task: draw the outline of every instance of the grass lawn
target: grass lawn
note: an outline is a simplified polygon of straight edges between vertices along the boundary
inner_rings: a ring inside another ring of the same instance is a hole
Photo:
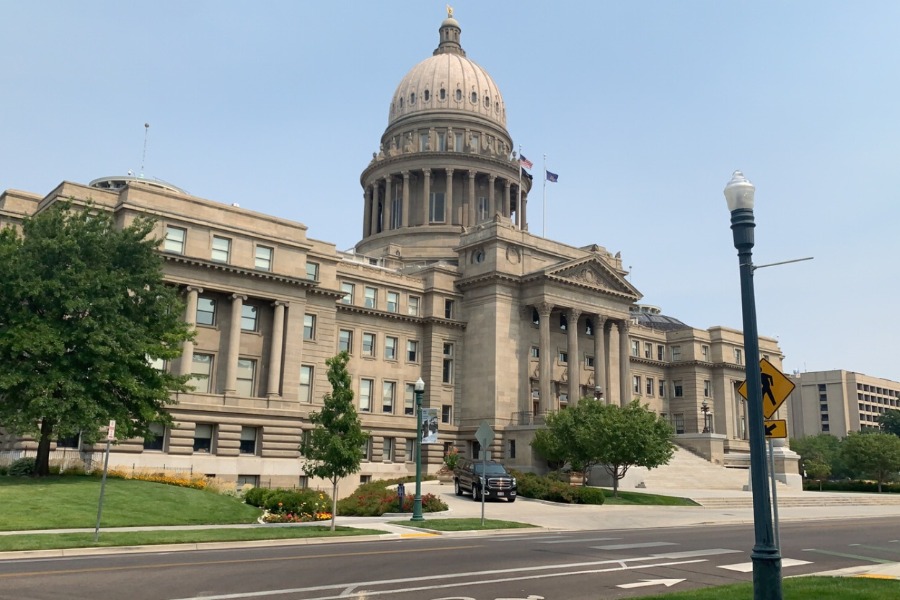
[[[612,491],[608,489],[604,489],[605,499],[605,504],[610,505],[653,505],[676,506],[700,506],[692,500],[684,498],[669,496],[626,491],[619,490],[617,498],[612,496]]]
[[[898,597],[898,589],[900,585],[897,581],[877,579],[836,577],[795,577],[782,580],[783,597],[790,600],[893,600]],[[753,596],[752,582],[691,591],[673,592],[662,595],[644,596],[642,600],[721,600],[725,597],[729,600],[752,600]]]
[[[530,524],[510,521],[491,519],[486,519],[482,527],[480,518],[440,519],[427,519],[422,522],[412,522],[408,520],[400,521],[392,521],[391,523],[395,525],[408,526],[439,531],[462,531],[530,528],[535,526]]]
[[[106,485],[101,527],[165,525],[184,525],[254,523],[261,513],[260,509],[244,504],[241,500],[212,492],[167,485],[158,483],[109,478]],[[94,528],[96,519],[101,479],[83,476],[36,478],[0,477],[0,504],[3,508],[3,518],[0,522],[0,530],[19,530],[77,528]]]

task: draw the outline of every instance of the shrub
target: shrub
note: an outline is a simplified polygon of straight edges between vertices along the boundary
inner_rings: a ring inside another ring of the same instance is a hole
[[[605,501],[605,494],[602,489],[594,487],[576,487],[577,492],[576,494],[579,503],[584,504],[602,505]]]
[[[275,490],[267,488],[253,487],[244,494],[244,500],[247,504],[258,507],[263,507],[265,502],[265,498]]]
[[[30,476],[34,474],[36,460],[32,457],[25,457],[17,460],[12,463],[9,468],[9,476]]]
[[[391,512],[401,512],[398,495],[395,489],[388,489],[389,486],[399,483],[407,483],[415,479],[407,477],[407,478],[374,481],[360,485],[352,495],[338,502],[338,514],[349,516],[378,516]],[[433,494],[424,494],[422,498],[422,512],[437,512],[448,510],[447,505]],[[404,497],[403,511],[411,513],[414,500],[414,494],[411,490]]]
[[[310,489],[285,489],[281,488],[271,489],[254,487],[247,490],[244,497],[245,502],[251,505],[266,509],[267,513],[263,517],[264,521],[272,523],[303,522],[330,519],[331,497],[326,493]]]
[[[0,465],[0,476],[7,476],[9,473],[9,466],[5,465]]]
[[[605,503],[605,496],[602,489],[579,486],[572,486],[568,483],[564,482],[553,476],[540,476],[533,473],[526,473],[514,472],[517,482],[519,496],[549,501],[565,503],[600,504]]]

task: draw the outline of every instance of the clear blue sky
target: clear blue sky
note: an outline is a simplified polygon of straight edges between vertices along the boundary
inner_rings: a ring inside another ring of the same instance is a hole
[[[756,264],[810,256],[816,260],[756,271],[759,333],[777,337],[786,356],[785,371],[847,369],[900,381],[900,362],[892,349],[900,338],[896,228],[900,217],[900,103],[900,1],[767,1],[546,2],[467,0],[452,3],[468,56],[490,71],[506,100],[509,132],[536,167],[529,214],[531,232],[542,233],[540,174],[544,155],[560,182],[546,186],[547,235],[575,246],[597,243],[622,254],[631,281],[649,303],[695,327],[741,326],[738,266],[722,189],[738,167],[756,186]],[[144,174],[171,182],[199,196],[304,222],[311,237],[351,248],[362,231],[362,192],[358,179],[386,127],[389,101],[403,75],[435,49],[446,2],[419,0],[380,2],[88,1],[0,3],[0,188],[47,193],[62,180],[81,181],[141,169],[145,122],[151,123]]]

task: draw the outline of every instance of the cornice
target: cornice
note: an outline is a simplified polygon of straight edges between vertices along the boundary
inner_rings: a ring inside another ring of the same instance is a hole
[[[374,309],[353,305],[339,303],[335,306],[341,311],[396,320],[414,323],[421,324],[425,321],[425,317],[414,316],[396,312],[392,312]]]
[[[209,270],[225,272],[260,279],[283,283],[317,291],[318,282],[314,281],[281,275],[271,272],[247,269],[228,264],[202,260],[191,258],[181,255],[162,252],[160,254],[165,261],[197,267],[202,267]]]
[[[494,271],[483,274],[455,281],[455,286],[461,290],[478,286],[480,284],[491,281],[502,281],[514,284],[518,284],[522,282],[521,277]]]

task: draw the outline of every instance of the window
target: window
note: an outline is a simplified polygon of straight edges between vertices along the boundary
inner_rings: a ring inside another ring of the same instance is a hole
[[[304,314],[304,319],[303,340],[314,340],[315,338],[316,315]]]
[[[742,365],[743,363],[743,352],[741,348],[734,348],[734,358],[735,364]]]
[[[58,437],[57,442],[57,448],[71,448],[76,449],[80,447],[80,434],[76,433],[75,435]]]
[[[175,227],[170,225],[166,227],[166,233],[164,243],[164,250],[170,252],[179,254],[183,254],[185,249],[186,229]]]
[[[437,137],[438,135],[438,141],[437,139],[438,145],[437,150],[442,152],[447,150],[446,133],[444,132],[438,132]]]
[[[645,386],[647,396],[653,396],[654,392],[654,379],[647,376],[646,381],[646,388]]]
[[[711,395],[711,381],[707,380],[704,380],[703,385],[704,383],[704,397],[709,398]]]
[[[253,455],[257,454],[257,448],[258,428],[254,427],[241,427],[240,444],[240,454],[246,454]]]
[[[375,337],[376,337],[374,333],[363,333],[362,342],[362,355],[368,357],[375,357],[375,352],[374,350],[375,346]]]
[[[399,301],[400,297],[398,292],[388,292],[387,293],[387,311],[390,312],[395,313],[399,312]]]
[[[531,346],[530,351],[530,358],[533,359],[539,359],[540,357],[540,350],[539,346]]]
[[[683,413],[674,414],[674,425],[676,434],[684,434],[685,432],[684,421],[684,417]]]
[[[211,260],[217,262],[228,263],[230,258],[231,240],[228,238],[217,236],[213,236],[212,241]]]
[[[405,387],[404,402],[404,415],[415,415],[415,384],[406,383]]]
[[[249,331],[253,332],[257,331],[258,321],[258,307],[244,303],[242,306],[241,321],[241,329],[244,331]]]
[[[452,405],[445,404],[441,406],[441,415],[442,423],[446,423],[448,424],[452,422]]]
[[[395,447],[394,438],[386,437],[383,440],[383,451],[382,453],[383,461],[388,462],[392,462],[394,459],[394,453]]]
[[[683,384],[681,380],[677,380],[673,382],[674,397],[678,398],[683,396]]]
[[[585,355],[585,367],[588,368],[593,368],[595,365],[594,358],[593,356]]]
[[[445,221],[444,210],[444,192],[431,192],[429,204],[429,221],[433,223],[442,223]]]
[[[377,308],[377,289],[373,287],[366,286],[364,292],[364,305],[366,308],[370,308],[374,309]]]
[[[274,252],[273,248],[265,246],[256,246],[255,255],[255,268],[264,271],[271,271],[272,267],[273,252]]]
[[[413,363],[418,362],[418,341],[414,340],[407,340],[407,361]]]
[[[589,336],[593,336],[594,334],[594,325],[592,319],[586,317],[585,322],[585,334]]]
[[[657,360],[662,361],[664,361],[665,355],[665,346],[663,345],[657,345]]]
[[[254,384],[257,360],[251,359],[239,358],[237,368],[237,377],[236,392],[239,396],[250,397],[254,397]]]
[[[463,144],[464,139],[462,133],[455,133],[454,136],[455,139],[454,150],[461,153],[464,149],[464,142]],[[456,91],[459,92],[459,90]]]
[[[405,441],[405,461],[410,462],[414,462],[416,457],[416,438],[407,438]]]
[[[382,406],[382,412],[385,413],[392,414],[394,410],[394,403],[396,388],[396,382],[383,381]]]
[[[147,355],[147,361],[149,365],[157,371],[162,372],[166,372],[167,368],[168,360],[160,358],[153,359]]]
[[[372,392],[374,385],[374,381],[370,379],[360,379],[359,410],[362,412],[371,412],[371,402]]]
[[[204,424],[200,423],[195,425],[195,429],[193,445],[193,451],[201,453],[213,453],[214,424]]]
[[[674,363],[681,360],[681,350],[680,346],[671,346],[671,359]]]
[[[213,362],[213,354],[194,353],[192,357],[192,366],[191,377],[187,384],[194,387],[196,392],[207,393],[211,393],[211,385]]]
[[[640,356],[640,343],[636,340],[631,340],[631,356],[635,356],[636,357]]]
[[[641,383],[641,376],[633,376],[633,392],[636,394],[641,394],[642,390]]]
[[[477,218],[479,222],[485,221],[489,218],[488,213],[488,197],[477,197]]]
[[[312,386],[314,371],[314,367],[307,365],[301,365],[300,370],[299,401],[306,403],[312,403]]]
[[[343,329],[339,331],[339,337],[338,352],[347,352],[348,354],[352,354],[352,346],[353,332],[349,330],[343,330]]]
[[[412,316],[419,316],[419,297],[413,296],[409,296],[408,301],[408,314]]]
[[[363,461],[370,461],[372,457],[372,438],[370,437],[365,440],[365,441],[360,448],[361,456]]]
[[[340,303],[349,305],[353,304],[354,301],[355,285],[351,283],[343,282],[341,284],[341,292],[344,294]]]
[[[385,343],[384,360],[396,360],[397,354],[398,338],[389,336],[385,336]]]
[[[144,438],[143,445],[143,450],[156,451],[163,451],[164,449],[165,435],[166,429],[164,425],[157,423],[151,423],[149,427],[149,435]]]
[[[453,344],[449,343],[443,343],[443,356],[442,383],[453,384]]]
[[[307,261],[306,266],[306,279],[313,281],[318,281],[319,275],[319,264],[317,263]]]
[[[240,474],[237,476],[236,487],[239,491],[246,486],[255,487],[259,487],[259,475],[252,475]]]
[[[706,362],[709,362],[710,358],[710,349],[708,345],[701,345],[701,359]]]
[[[533,309],[532,312],[532,324],[536,326],[539,325],[540,321],[540,317],[539,313],[537,309]]]
[[[662,379],[659,380],[658,389],[658,394],[660,398],[665,398],[666,396],[666,380]]]
[[[516,459],[516,440],[512,439],[508,440],[507,453],[507,459]]]
[[[454,315],[455,309],[455,301],[451,299],[445,299],[444,304],[444,315],[446,319],[452,319],[456,316]]]
[[[559,363],[563,364],[567,364],[568,360],[568,355],[566,351],[559,351],[558,356]]]
[[[198,299],[196,315],[196,324],[201,325],[214,326],[216,322],[216,300],[208,297],[201,296]]]

